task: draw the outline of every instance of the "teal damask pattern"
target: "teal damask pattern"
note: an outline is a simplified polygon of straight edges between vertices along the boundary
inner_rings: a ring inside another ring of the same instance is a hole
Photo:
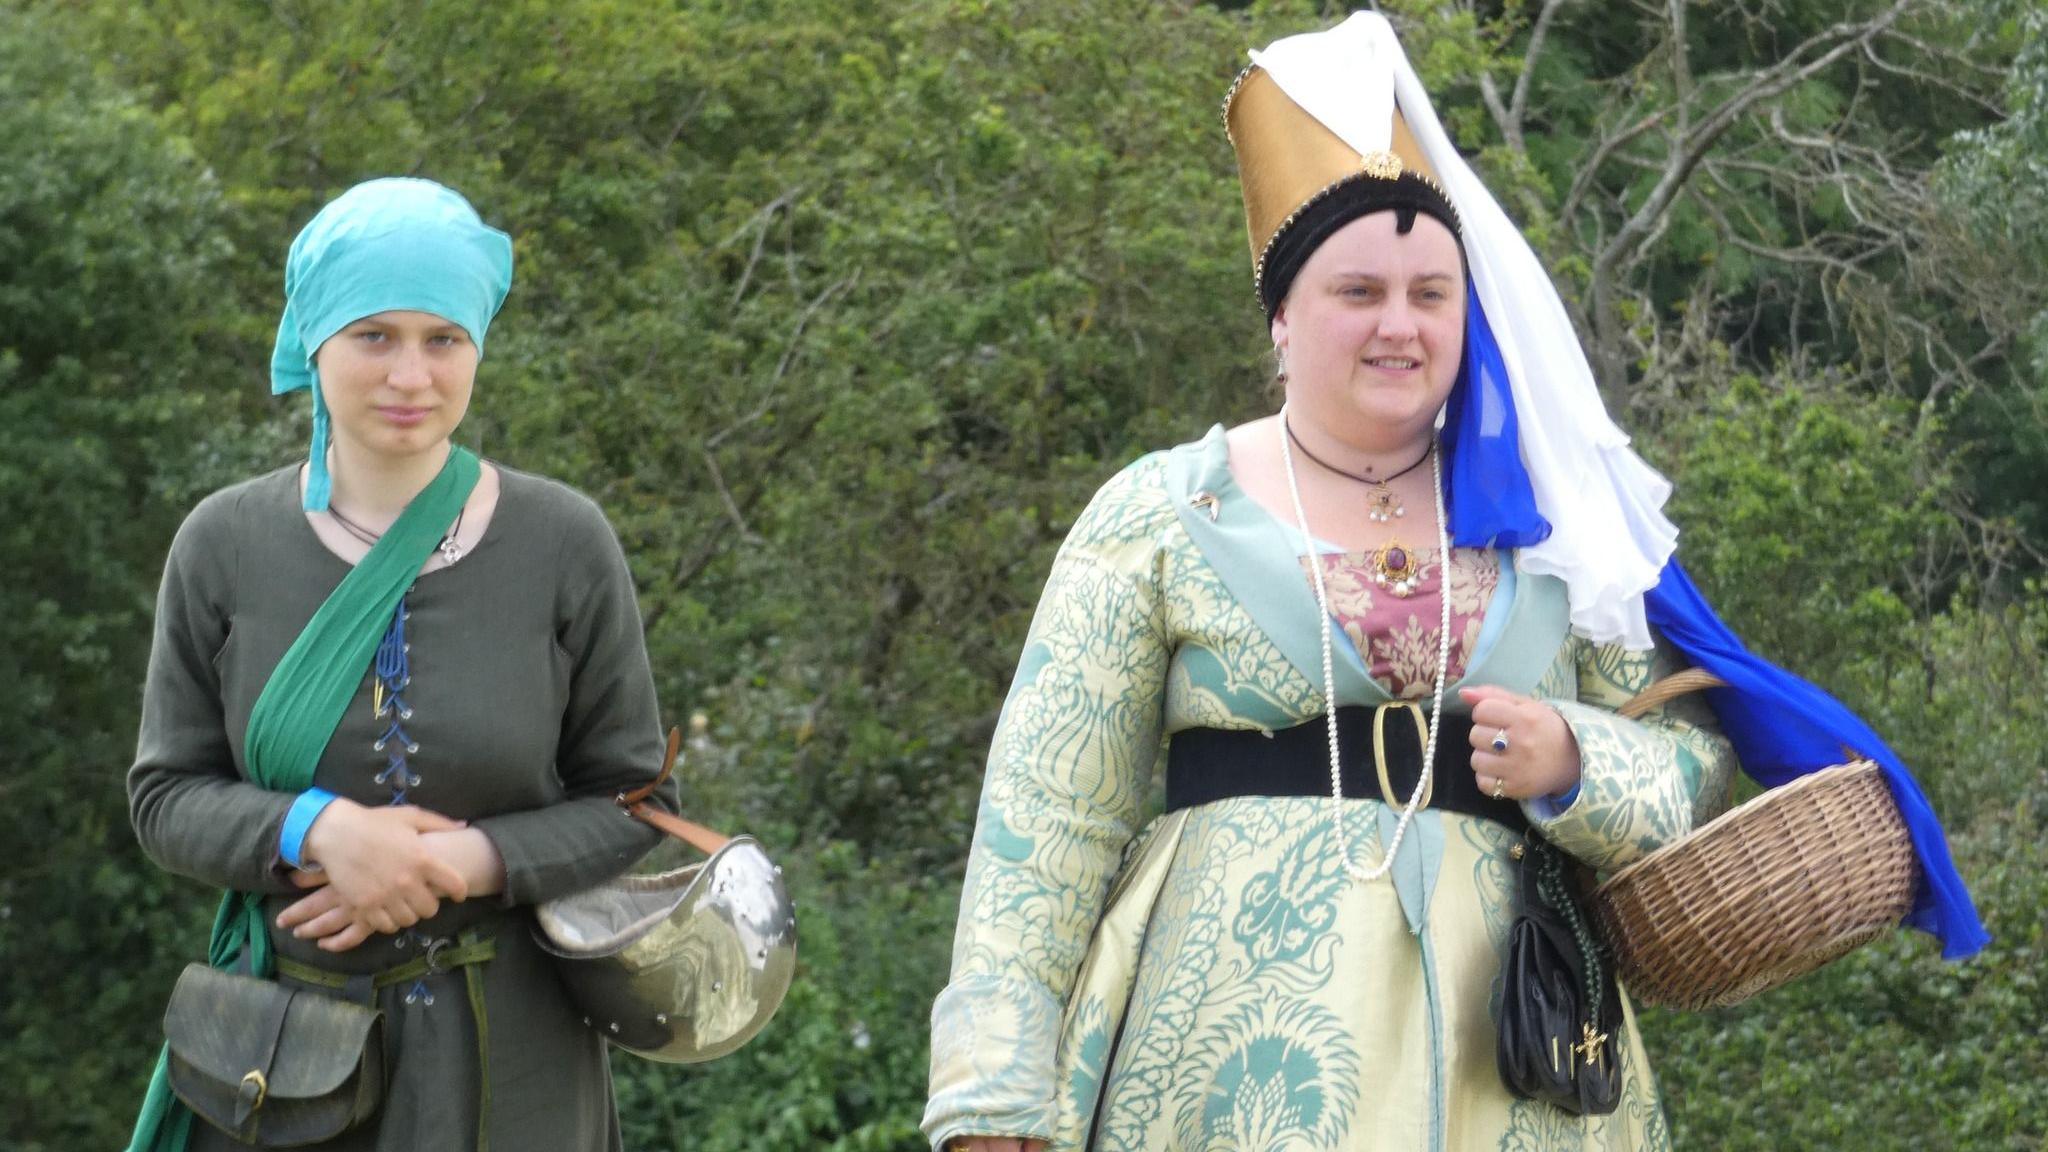
[[[1253,964],[1258,967],[1295,961],[1320,944],[1335,944],[1336,897],[1348,879],[1336,855],[1327,851],[1327,829],[1312,824],[1287,836],[1277,867],[1256,873],[1240,894],[1232,933]]]
[[[1193,814],[1183,835],[1178,868],[1162,894],[1139,958],[1138,979],[1120,1050],[1113,1055],[1096,1148],[1134,1152],[1152,1147],[1150,1134],[1166,1122],[1167,1105],[1188,1085],[1180,1073],[1213,985],[1225,931],[1225,878],[1251,846],[1250,830],[1208,810]]]
[[[1183,1114],[1182,1129],[1191,1133],[1183,1146],[1206,1148],[1338,1148],[1349,1131],[1359,1089],[1354,1039],[1336,1014],[1316,1002],[1276,992],[1234,1008],[1203,1035],[1192,1056],[1208,1082],[1197,1117]]]
[[[1631,652],[1614,645],[1594,645],[1575,637],[1571,641],[1577,673],[1577,700],[1554,700],[1578,741],[1583,766],[1580,795],[1560,813],[1537,804],[1530,813],[1547,837],[1573,855],[1604,871],[1617,869],[1682,836],[1723,807],[1735,760],[1727,741],[1709,728],[1710,717],[1700,700],[1679,700],[1640,721],[1625,720],[1612,712],[1662,676],[1678,669],[1664,653]]]
[[[1327,814],[1308,801],[1228,801],[1195,813],[1182,846],[1192,883],[1167,893],[1155,921],[1157,950],[1148,947],[1140,985],[1146,990],[1127,1025],[1125,1056],[1113,1072],[1099,1147],[1108,1149],[1275,1147],[1336,1148],[1350,1128],[1359,1093],[1356,1041],[1339,1015],[1318,1002],[1317,993],[1335,979],[1342,938],[1333,928],[1344,877],[1330,854],[1313,851],[1329,839]],[[1236,906],[1224,932],[1222,908]]]
[[[1038,610],[992,749],[962,903],[951,981],[934,1006],[932,1097],[924,1128],[935,1143],[958,1134],[1022,1135],[1112,1152],[1425,1148],[1505,1150],[1664,1149],[1669,1140],[1632,1020],[1615,1042],[1627,1076],[1623,1108],[1593,1122],[1508,1097],[1492,1070],[1491,997],[1513,899],[1508,832],[1484,821],[1445,815],[1428,916],[1412,927],[1389,885],[1356,883],[1338,866],[1328,800],[1243,797],[1188,811],[1126,945],[1095,932],[1109,890],[1142,820],[1164,736],[1192,726],[1277,729],[1322,713],[1319,669],[1296,667],[1269,638],[1246,603],[1276,593],[1229,584],[1190,536],[1167,485],[1166,453],[1129,467],[1100,492],[1064,544]],[[1610,711],[1663,669],[1653,656],[1600,647],[1534,625],[1504,628],[1496,644],[1555,653],[1534,691],[1554,701],[1579,740],[1586,769],[1579,796],[1562,811],[1530,810],[1556,840],[1582,859],[1613,867],[1681,833],[1722,802],[1733,759],[1695,702],[1669,706],[1641,722],[1621,721]],[[1352,850],[1367,864],[1380,852],[1370,801],[1357,801]],[[1544,591],[1525,573],[1515,595]]]
[[[1114,1023],[1101,1000],[1091,999],[1084,1004],[1074,1020],[1068,1025],[1067,1033],[1074,1048],[1070,1067],[1061,1088],[1066,1092],[1069,1109],[1077,1111],[1085,1104],[1091,1110],[1099,1095],[1111,1052]]]
[[[1155,480],[1163,458],[1153,457],[1129,468],[1100,493],[1063,543],[1043,595],[993,744],[955,939],[953,981],[934,1004],[933,1080],[928,1122],[936,1121],[935,1141],[960,1130],[1049,1138],[1054,1123],[1053,1070],[1063,1004],[1119,860],[1137,829],[1140,803],[1157,757],[1168,652],[1148,541],[1173,521]]]
[[[1216,983],[1224,995],[1212,996],[1204,1009],[1215,1021],[1204,1031],[1182,1073],[1180,1124],[1186,1147],[1336,1148],[1349,1130],[1357,1108],[1359,1063],[1355,1037],[1342,1019],[1315,996],[1334,978],[1343,934],[1337,930],[1338,899],[1349,880],[1329,846],[1332,839],[1327,816],[1320,813],[1280,834],[1278,860],[1252,874],[1238,894],[1231,932],[1239,954]],[[1195,1088],[1203,1086],[1198,1108],[1190,1107]],[[1269,804],[1262,814],[1278,814]]]
[[[1514,890],[1515,874],[1509,852],[1517,838],[1505,829],[1486,821],[1461,820],[1456,822],[1457,832],[1469,850],[1473,861],[1469,880],[1478,897],[1486,936],[1496,956],[1505,961],[1508,928],[1514,911]]]
[[[1184,625],[1199,621],[1199,643],[1178,643],[1173,653],[1167,700],[1168,733],[1192,727],[1275,728],[1289,726],[1325,711],[1321,690],[1302,676],[1236,601],[1228,585],[1184,536],[1160,556],[1163,609],[1167,619]],[[1192,633],[1185,628],[1175,631],[1175,639],[1185,641]]]

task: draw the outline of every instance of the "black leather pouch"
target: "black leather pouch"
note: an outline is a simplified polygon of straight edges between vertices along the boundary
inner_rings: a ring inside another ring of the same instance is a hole
[[[245,1143],[265,1148],[297,1147],[328,1140],[372,1116],[382,1100],[385,1074],[382,1013],[351,1002],[193,963],[183,971],[171,998],[164,1025],[169,1048],[168,1077],[173,1092],[200,1118]]]
[[[1561,851],[1532,833],[1524,846],[1520,867],[1521,909],[1510,927],[1501,987],[1497,1066],[1504,1085],[1517,1096],[1546,1102],[1578,1115],[1606,1115],[1616,1110],[1622,1075],[1613,1048],[1622,1020],[1618,987],[1591,920],[1582,908],[1573,867]]]

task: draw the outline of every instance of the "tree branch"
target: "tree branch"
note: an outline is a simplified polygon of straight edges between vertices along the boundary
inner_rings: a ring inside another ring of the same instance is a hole
[[[1675,109],[1669,105],[1646,114],[1614,135],[1603,137],[1589,158],[1580,166],[1560,211],[1559,218],[1568,220],[1575,217],[1585,196],[1590,190],[1600,172],[1614,153],[1658,126]]]
[[[1521,152],[1520,142],[1535,70],[1542,53],[1551,23],[1558,12],[1569,0],[1544,0],[1544,4],[1532,26],[1529,44],[1524,54],[1523,65],[1516,81],[1508,111],[1515,127],[1516,150]]]
[[[1820,72],[1894,23],[1915,0],[1897,0],[1883,15],[1859,24],[1837,24],[1800,44],[1780,62],[1754,75],[1748,84],[1718,105],[1707,117],[1676,140],[1662,178],[1646,200],[1594,257],[1594,277],[1612,274],[1624,255],[1636,251],[1639,241],[1669,209],[1700,162],[1726,132],[1752,107],[1787,91]],[[1802,56],[1830,42],[1835,42],[1812,61],[1800,65]]]
[[[742,540],[748,543],[760,543],[762,538],[746,523],[744,514],[733,497],[714,456],[707,446],[698,452],[704,463],[734,528],[740,533]]]
[[[723,249],[751,229],[755,230],[755,238],[748,261],[730,302],[731,306],[736,307],[745,294],[764,249],[771,222],[776,214],[790,208],[802,191],[802,187],[791,187],[759,210],[742,225],[715,246],[714,250]]]

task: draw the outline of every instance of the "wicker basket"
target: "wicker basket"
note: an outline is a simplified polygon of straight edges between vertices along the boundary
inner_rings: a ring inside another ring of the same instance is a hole
[[[1808,973],[1881,935],[1897,924],[1911,906],[1919,870],[1904,824],[1876,763],[1859,760],[1816,772],[1765,793],[1618,872],[1596,890],[1592,903],[1621,978],[1637,1002],[1684,1009],[1732,1005]],[[1691,671],[1659,681],[1622,711],[1637,716],[1683,692],[1722,683],[1707,674]]]

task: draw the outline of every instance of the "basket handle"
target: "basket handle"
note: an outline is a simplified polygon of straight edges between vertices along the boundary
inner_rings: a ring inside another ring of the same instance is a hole
[[[1726,681],[1703,669],[1693,668],[1680,671],[1655,681],[1634,697],[1617,709],[1617,714],[1627,719],[1636,719],[1675,698],[1693,691],[1727,686]]]

